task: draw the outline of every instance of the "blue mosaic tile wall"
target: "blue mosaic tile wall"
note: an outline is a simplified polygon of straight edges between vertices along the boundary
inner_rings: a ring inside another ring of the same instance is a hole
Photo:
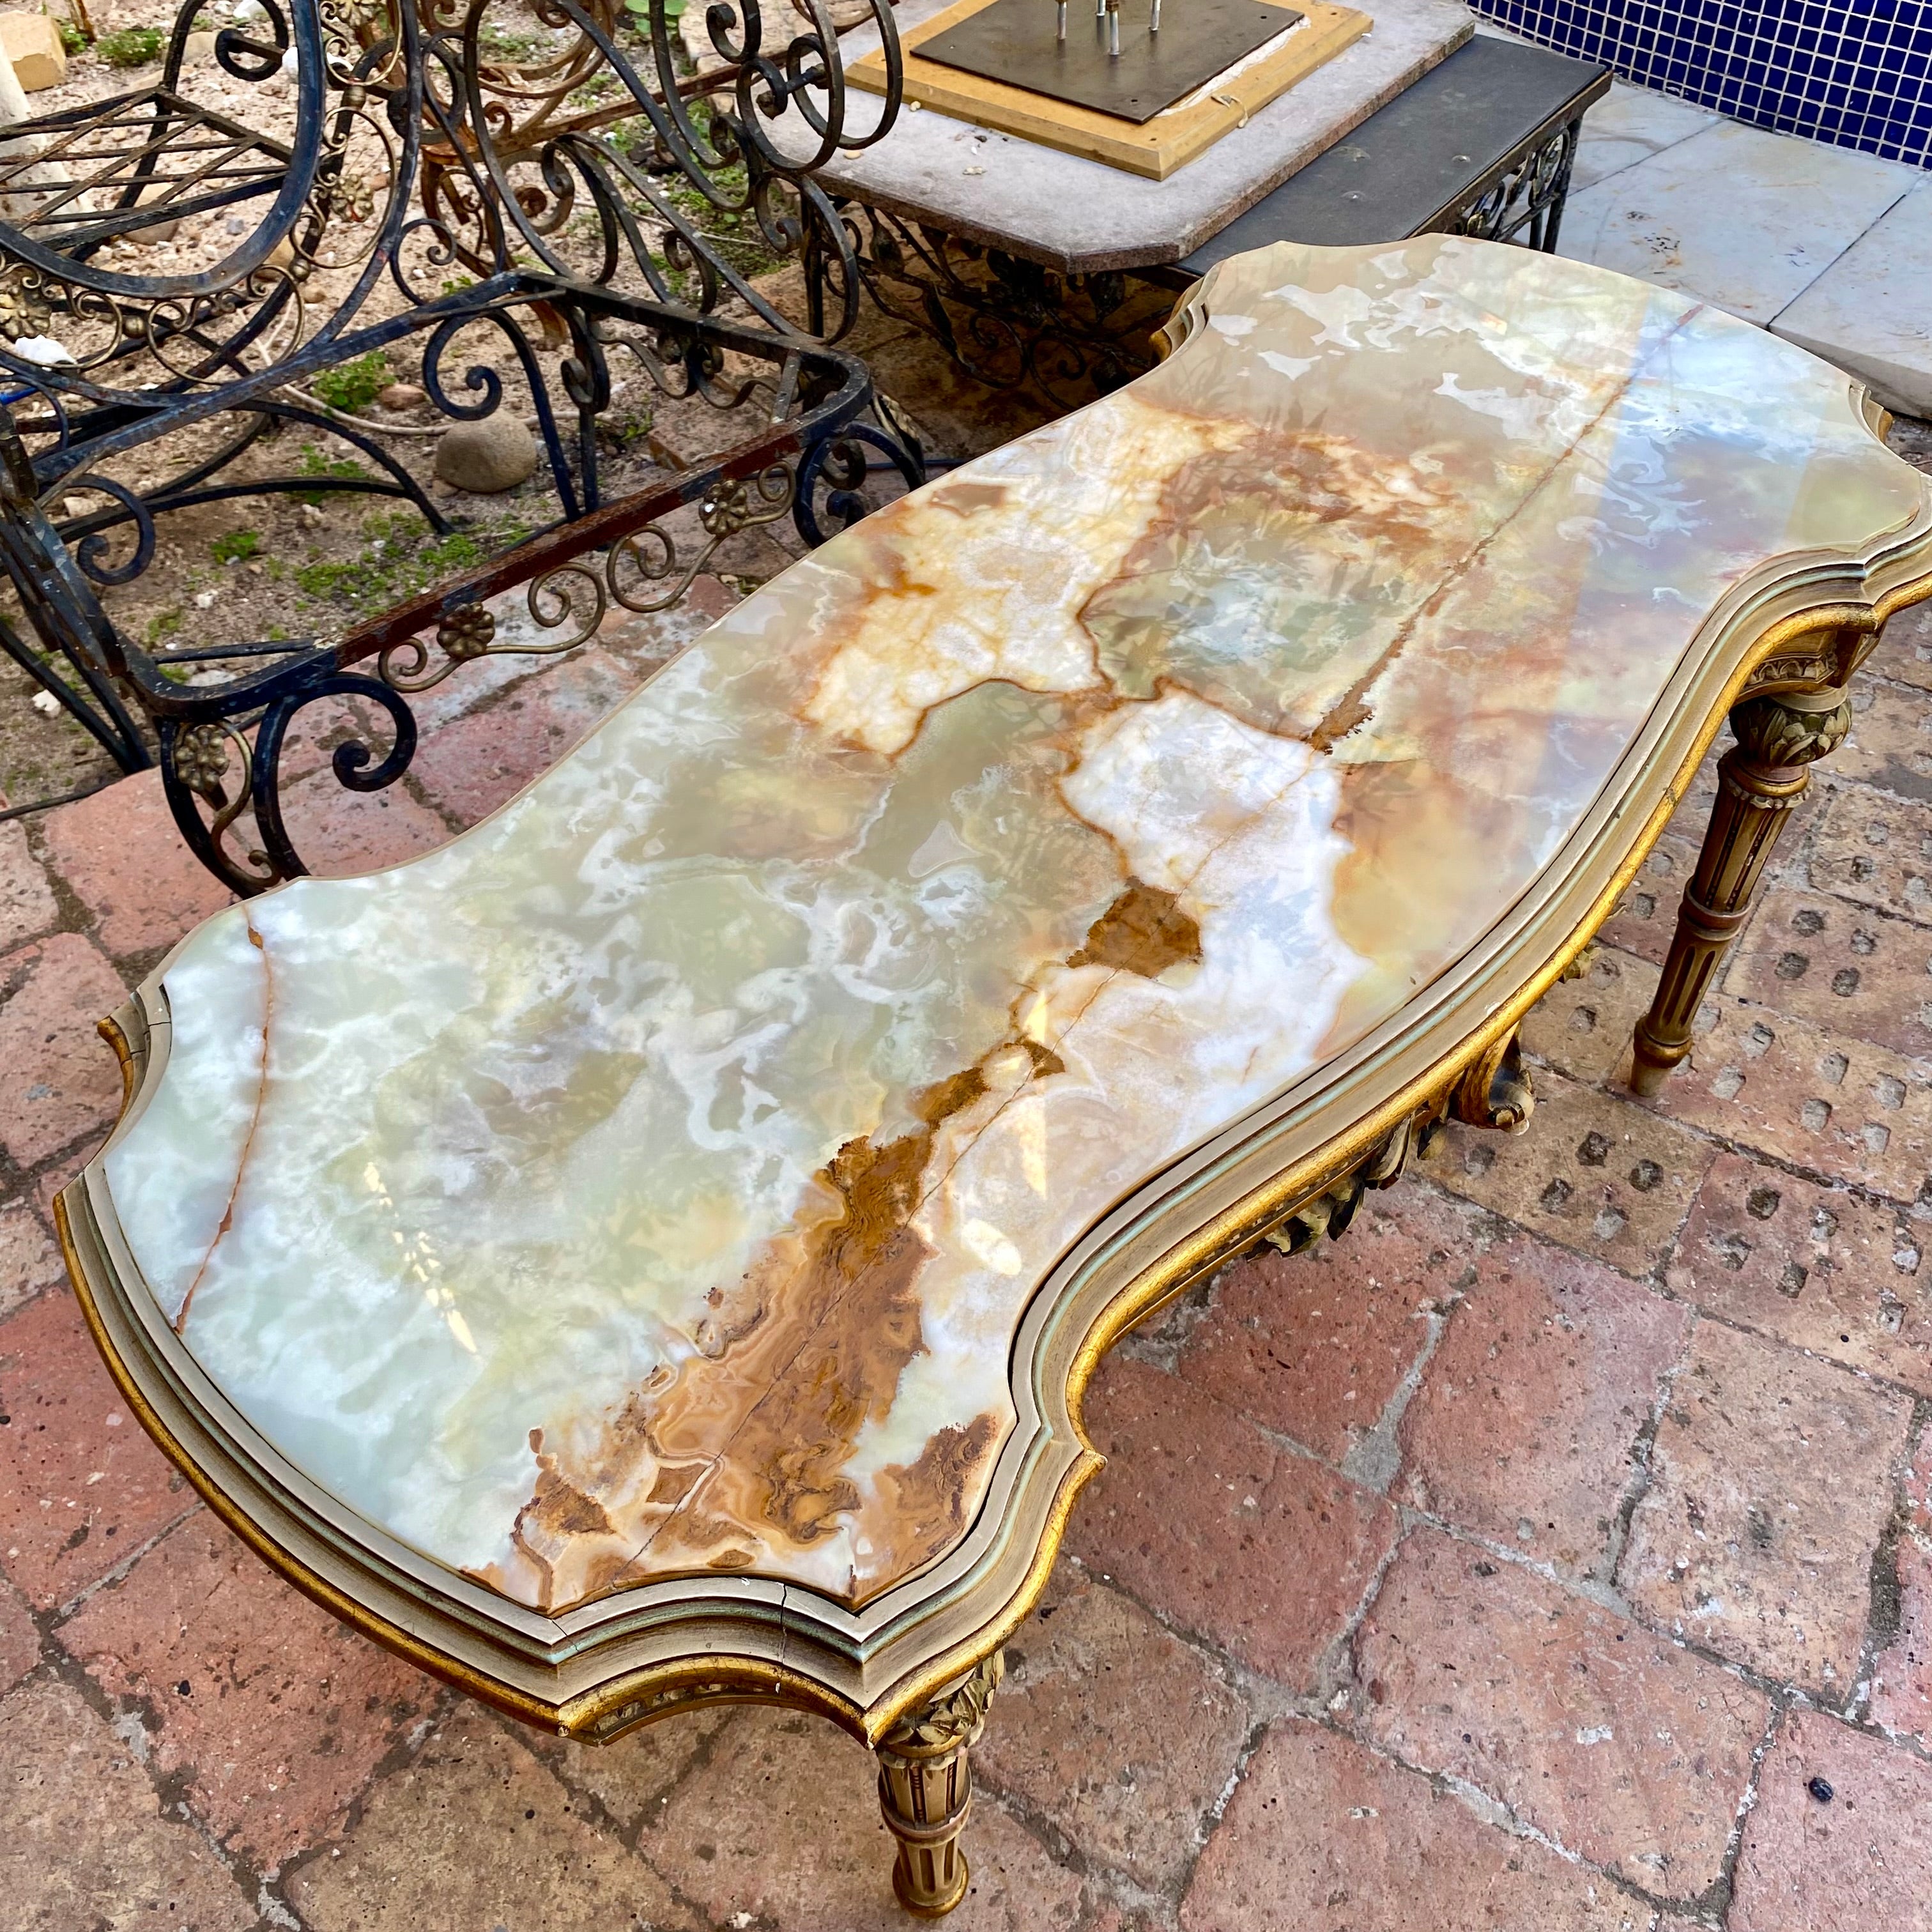
[[[1472,0],[1477,12],[1527,38],[1570,55],[1604,62],[1625,79],[1762,126],[1932,168],[1932,0]]]

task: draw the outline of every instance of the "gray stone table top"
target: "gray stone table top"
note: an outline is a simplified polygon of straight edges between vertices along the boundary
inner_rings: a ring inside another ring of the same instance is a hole
[[[925,110],[902,112],[896,127],[872,148],[836,156],[818,176],[827,190],[1073,274],[1172,262],[1184,257],[1348,133],[1460,45],[1472,33],[1472,15],[1460,0],[1356,0],[1375,22],[1370,32],[1164,181],[1156,182]],[[929,17],[949,0],[903,0],[895,11],[902,35]],[[878,44],[877,29],[865,28],[841,40],[848,70]]]

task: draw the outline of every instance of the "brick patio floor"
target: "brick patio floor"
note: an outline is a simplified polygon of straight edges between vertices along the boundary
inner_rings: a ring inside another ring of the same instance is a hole
[[[1591,975],[1558,989],[1528,1028],[1541,1103],[1524,1138],[1459,1133],[1430,1168],[1378,1197],[1336,1246],[1240,1264],[1120,1350],[1092,1391],[1089,1420],[1112,1465],[1084,1498],[1046,1602],[1018,1636],[984,1748],[964,1932],[1395,1932],[1856,1931],[1932,1926],[1932,620],[1901,620],[1859,684],[1856,732],[1813,790],[1687,1067],[1654,1106],[1620,1084],[1630,1025],[1648,998],[1703,809],[1694,797],[1634,891]],[[93,1022],[221,896],[177,843],[149,778],[0,826],[0,1906],[8,1926],[563,1932],[621,1926],[841,1932],[898,1925],[866,1754],[825,1724],[747,1711],[675,1720],[598,1752],[518,1730],[374,1648],[280,1584],[198,1504],[121,1405],[83,1330],[50,1233],[49,1203],[111,1120],[120,1083]],[[439,712],[406,781],[376,800],[304,781],[295,810],[326,870],[389,862],[442,840],[543,768],[696,625],[613,632],[575,660],[526,676],[498,667]]]

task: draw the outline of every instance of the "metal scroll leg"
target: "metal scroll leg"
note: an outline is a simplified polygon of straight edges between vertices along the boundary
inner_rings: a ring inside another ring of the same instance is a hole
[[[1749,915],[1751,898],[1784,825],[1809,783],[1810,764],[1841,743],[1850,726],[1850,706],[1842,688],[1751,698],[1733,709],[1730,718],[1737,742],[1720,761],[1718,795],[1692,880],[1685,891],[1672,943],[1652,1006],[1636,1028],[1631,1085],[1639,1095],[1654,1096],[1691,1047],[1693,1021],[1726,953]]]
[[[1003,1655],[998,1652],[930,1702],[906,1713],[878,1744],[880,1802],[885,1822],[898,1843],[892,1885],[905,1910],[920,1917],[936,1918],[951,1911],[966,1894],[970,1874],[959,1840],[972,1807],[970,1748],[981,1734],[989,1700],[1004,1672]]]

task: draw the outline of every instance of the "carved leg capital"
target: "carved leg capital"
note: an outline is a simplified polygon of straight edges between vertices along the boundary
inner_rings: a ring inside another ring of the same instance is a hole
[[[880,1802],[885,1822],[898,1843],[892,1884],[901,1904],[916,1916],[938,1917],[952,1910],[965,1895],[970,1874],[958,1841],[972,1807],[970,1749],[983,1729],[988,1705],[1004,1674],[1004,1653],[996,1652],[938,1697],[903,1716],[878,1744]]]
[[[1730,945],[1749,916],[1752,897],[1785,823],[1809,783],[1810,764],[1835,748],[1849,731],[1852,712],[1844,691],[1832,690],[1752,698],[1734,707],[1730,718],[1737,742],[1720,762],[1718,796],[1693,879],[1684,894],[1676,930],[1652,1007],[1636,1028],[1631,1085],[1640,1095],[1652,1096],[1690,1049],[1694,1018]]]

